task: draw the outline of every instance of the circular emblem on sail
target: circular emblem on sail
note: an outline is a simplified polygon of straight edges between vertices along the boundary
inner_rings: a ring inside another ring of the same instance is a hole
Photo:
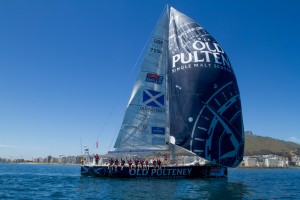
[[[225,166],[237,166],[241,161],[243,157],[243,153],[241,150],[244,144],[243,135],[241,108],[240,99],[239,95],[236,91],[233,83],[229,82],[216,91],[206,102],[203,102],[203,106],[199,114],[199,118],[195,122],[194,127],[197,127],[193,133],[192,138],[193,138],[192,145],[193,150],[200,156]]]
[[[140,127],[140,132],[145,132],[147,129],[147,124],[142,124]]]

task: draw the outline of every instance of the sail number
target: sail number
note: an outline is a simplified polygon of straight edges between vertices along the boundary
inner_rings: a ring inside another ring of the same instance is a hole
[[[154,43],[159,44],[163,44],[163,41],[162,40],[154,39]]]
[[[157,49],[153,48],[150,48],[150,52],[162,54],[162,50]]]

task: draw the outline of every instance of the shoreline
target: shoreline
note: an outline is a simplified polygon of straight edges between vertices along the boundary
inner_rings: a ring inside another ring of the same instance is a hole
[[[0,164],[13,164],[34,165],[58,165],[75,166],[81,166],[81,164],[79,163],[46,163],[30,162],[0,162]],[[261,166],[255,167],[241,167],[239,166],[235,168],[227,168],[230,169],[300,169],[300,166],[295,166],[279,167],[259,167]]]

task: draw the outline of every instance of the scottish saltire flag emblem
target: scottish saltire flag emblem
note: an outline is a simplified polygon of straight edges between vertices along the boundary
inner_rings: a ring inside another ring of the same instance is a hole
[[[148,89],[143,91],[143,104],[148,106],[155,107],[163,107],[164,105],[164,95],[163,93]]]

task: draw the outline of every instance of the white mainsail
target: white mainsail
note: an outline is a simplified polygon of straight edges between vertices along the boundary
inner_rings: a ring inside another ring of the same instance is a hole
[[[140,71],[136,81],[127,107],[122,125],[117,139],[115,145],[115,151],[133,151],[131,152],[141,151],[166,150],[169,136],[169,128],[167,128],[168,119],[167,116],[168,111],[167,82],[166,72],[167,68],[168,40],[168,27],[169,21],[168,12],[165,11],[158,22],[150,39],[145,50],[144,57],[140,63]]]

